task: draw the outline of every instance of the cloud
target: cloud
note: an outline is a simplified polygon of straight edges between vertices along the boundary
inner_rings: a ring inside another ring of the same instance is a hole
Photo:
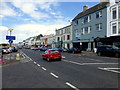
[[[52,13],[56,13],[51,9],[51,6],[57,6],[57,3],[55,2],[36,2],[38,3],[34,2],[12,2],[13,5],[17,8],[18,8],[24,13],[30,16],[35,19],[39,19],[50,18],[50,15],[48,14],[55,15]],[[40,9],[45,11],[43,12],[44,11],[39,11],[41,10]]]
[[[17,13],[16,13],[14,9],[10,8],[7,4],[8,3],[1,3],[0,6],[0,17],[2,17],[2,18],[6,16],[17,16],[19,14]]]
[[[24,40],[30,37],[39,35],[40,34],[47,35],[51,34],[55,34],[55,29],[58,29],[63,27],[67,24],[65,23],[59,24],[57,23],[52,25],[40,24],[26,24],[18,25],[14,27],[13,36],[14,34],[17,38],[17,42],[18,40],[19,42]]]
[[[4,43],[8,41],[6,41],[6,36],[8,33],[8,27],[2,26],[0,26],[0,43]]]

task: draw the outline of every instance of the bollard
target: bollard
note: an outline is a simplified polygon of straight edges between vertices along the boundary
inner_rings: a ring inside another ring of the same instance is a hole
[[[20,55],[18,53],[16,56],[16,60],[20,60]]]

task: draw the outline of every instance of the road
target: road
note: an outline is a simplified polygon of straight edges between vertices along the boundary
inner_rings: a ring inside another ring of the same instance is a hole
[[[30,58],[29,62],[24,63],[20,64],[12,65],[8,67],[3,67],[3,88],[22,88],[20,87],[27,88],[72,88],[77,90],[80,89],[80,90],[83,88],[103,88],[111,88],[111,90],[113,90],[113,88],[117,88],[119,87],[118,83],[119,85],[118,75],[120,74],[118,66],[118,58],[110,57],[102,57],[95,55],[76,54],[66,53],[62,53],[62,54],[65,58],[62,59],[62,61],[57,61],[47,62],[46,60],[42,60],[42,58],[41,56],[43,52],[41,51],[36,51],[28,49],[23,49],[22,52]],[[13,72],[15,73],[10,73],[10,69]],[[114,89],[117,90],[119,89]]]

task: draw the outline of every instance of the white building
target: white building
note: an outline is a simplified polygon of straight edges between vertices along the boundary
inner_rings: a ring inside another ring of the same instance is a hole
[[[120,2],[114,2],[117,0],[111,0],[110,5],[107,10],[107,14],[109,14],[107,16],[108,20],[107,18],[108,22],[107,20],[108,24],[107,27],[108,25],[107,33],[107,37],[113,36],[117,36],[120,35]]]
[[[72,25],[69,25],[67,26],[56,30],[56,36],[55,34],[56,40],[55,38],[56,46],[57,47],[62,47],[67,48],[67,49],[72,47],[73,46],[72,43]]]

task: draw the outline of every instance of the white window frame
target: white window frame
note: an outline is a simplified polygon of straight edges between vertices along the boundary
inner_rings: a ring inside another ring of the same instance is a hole
[[[112,20],[118,19],[117,18],[117,7],[113,7],[112,10]],[[116,18],[113,18],[113,11],[115,11],[116,9]]]
[[[120,6],[118,6],[118,17],[120,20]]]
[[[117,23],[112,23],[112,28],[111,26],[112,30],[112,35],[116,35],[117,33]],[[113,33],[113,26],[116,26],[116,33]]]
[[[91,15],[89,15],[88,18],[88,22],[92,21],[91,20],[90,16],[91,18]]]
[[[103,27],[102,27],[102,23],[96,24],[96,30],[101,31]],[[98,25],[98,29],[97,29],[97,25]],[[102,27],[102,28],[101,27]]]
[[[91,33],[91,29],[92,29],[90,25],[88,28],[88,34]]]
[[[84,35],[84,29],[86,28],[81,28],[81,34]]]
[[[96,13],[96,19],[103,17],[102,16],[102,11],[100,11]],[[100,17],[97,17],[97,13],[99,16]]]

